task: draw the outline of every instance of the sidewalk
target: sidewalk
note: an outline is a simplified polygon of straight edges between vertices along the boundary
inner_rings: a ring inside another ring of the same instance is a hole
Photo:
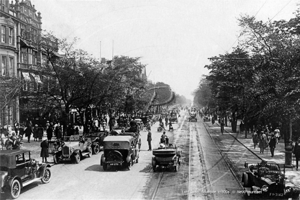
[[[215,141],[218,146],[219,146],[221,153],[228,162],[235,173],[238,179],[241,180],[241,175],[245,170],[244,163],[259,163],[263,158],[263,160],[275,162],[279,164],[285,164],[285,151],[283,139],[278,143],[275,149],[274,157],[271,157],[271,154],[269,148],[265,149],[264,154],[261,154],[259,148],[257,147],[254,149],[252,138],[252,134],[248,134],[248,138],[245,138],[245,134],[233,133],[232,134],[231,127],[225,127],[225,132],[222,136],[220,129],[220,125],[216,122],[214,125],[210,122],[205,122],[207,129],[211,136]],[[294,184],[300,186],[300,172],[292,168],[286,168],[286,175],[289,181]],[[292,164],[296,165],[295,164],[295,159],[293,158]],[[234,140],[233,135],[238,141]]]

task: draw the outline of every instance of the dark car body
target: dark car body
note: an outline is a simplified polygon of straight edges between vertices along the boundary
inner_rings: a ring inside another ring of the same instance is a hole
[[[251,164],[245,163],[246,171],[242,175],[242,183],[248,196],[251,194],[260,195],[273,199],[278,198],[286,198],[299,199],[300,188],[292,184],[287,182],[285,175],[285,170],[282,171],[279,164],[273,163],[269,163],[262,165],[261,163],[255,164]]]
[[[179,167],[180,161],[180,151],[177,150],[177,147],[172,145],[173,144],[168,144],[168,145],[161,147],[157,148],[159,149],[154,149],[152,153],[153,153],[152,162],[152,167],[154,172],[156,171],[158,167],[165,167],[173,169],[176,173],[177,172]]]
[[[197,122],[196,112],[191,112],[189,118],[189,122],[193,122],[191,121],[196,122]]]
[[[134,163],[138,163],[139,155],[139,153],[135,139],[135,137],[127,134],[128,135],[107,136],[104,140],[103,142],[104,144],[103,148],[104,150],[100,160],[100,165],[104,167],[102,169],[107,170],[109,166],[122,166],[127,168],[128,170],[133,164]]]
[[[172,123],[178,123],[177,113],[175,112],[171,112],[170,114],[169,121]]]
[[[30,157],[30,151],[26,150],[0,150],[0,173],[1,177],[0,180],[1,188],[1,192],[5,192],[9,193],[12,198],[18,198],[21,192],[22,188],[34,182],[39,181],[46,183],[50,182],[51,176],[50,165],[46,164],[41,164],[36,161]]]

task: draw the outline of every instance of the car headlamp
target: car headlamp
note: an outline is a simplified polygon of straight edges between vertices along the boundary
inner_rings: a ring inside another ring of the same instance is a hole
[[[268,190],[268,186],[267,185],[263,185],[261,189],[263,192],[267,192]]]

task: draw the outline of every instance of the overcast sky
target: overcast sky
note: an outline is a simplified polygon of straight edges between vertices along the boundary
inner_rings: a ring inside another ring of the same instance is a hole
[[[149,79],[155,82],[164,82],[170,85],[175,92],[191,99],[191,94],[197,87],[202,75],[209,72],[203,67],[210,62],[207,58],[230,52],[237,43],[237,37],[240,31],[237,20],[241,14],[247,14],[261,20],[269,20],[288,19],[292,18],[297,8],[298,0],[30,0],[35,7],[42,14],[42,28],[52,32],[60,38],[80,38],[77,47],[87,51],[96,58],[100,58],[100,40],[101,42],[101,56],[111,60],[112,54],[134,57],[141,57],[141,62],[147,65],[147,72]]]

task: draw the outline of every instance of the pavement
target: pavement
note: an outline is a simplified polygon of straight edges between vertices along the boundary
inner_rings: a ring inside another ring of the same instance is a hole
[[[283,140],[280,140],[275,149],[274,156],[272,158],[269,148],[265,149],[264,153],[262,154],[257,146],[254,150],[254,145],[252,139],[252,135],[253,134],[249,133],[246,138],[244,133],[233,133],[230,126],[225,127],[225,132],[222,136],[220,129],[220,124],[217,122],[213,124],[210,122],[205,122],[208,131],[213,139],[215,140],[219,147],[221,152],[225,158],[231,166],[230,166],[236,175],[237,179],[241,180],[241,175],[245,170],[244,163],[259,163],[262,159],[271,162],[273,162],[284,165],[285,161],[285,145]],[[287,178],[287,182],[289,182],[300,187],[300,171],[298,171],[294,168],[285,168],[285,173]],[[295,158],[293,157],[292,165],[295,165]],[[234,140],[233,136],[234,137],[238,140]]]

